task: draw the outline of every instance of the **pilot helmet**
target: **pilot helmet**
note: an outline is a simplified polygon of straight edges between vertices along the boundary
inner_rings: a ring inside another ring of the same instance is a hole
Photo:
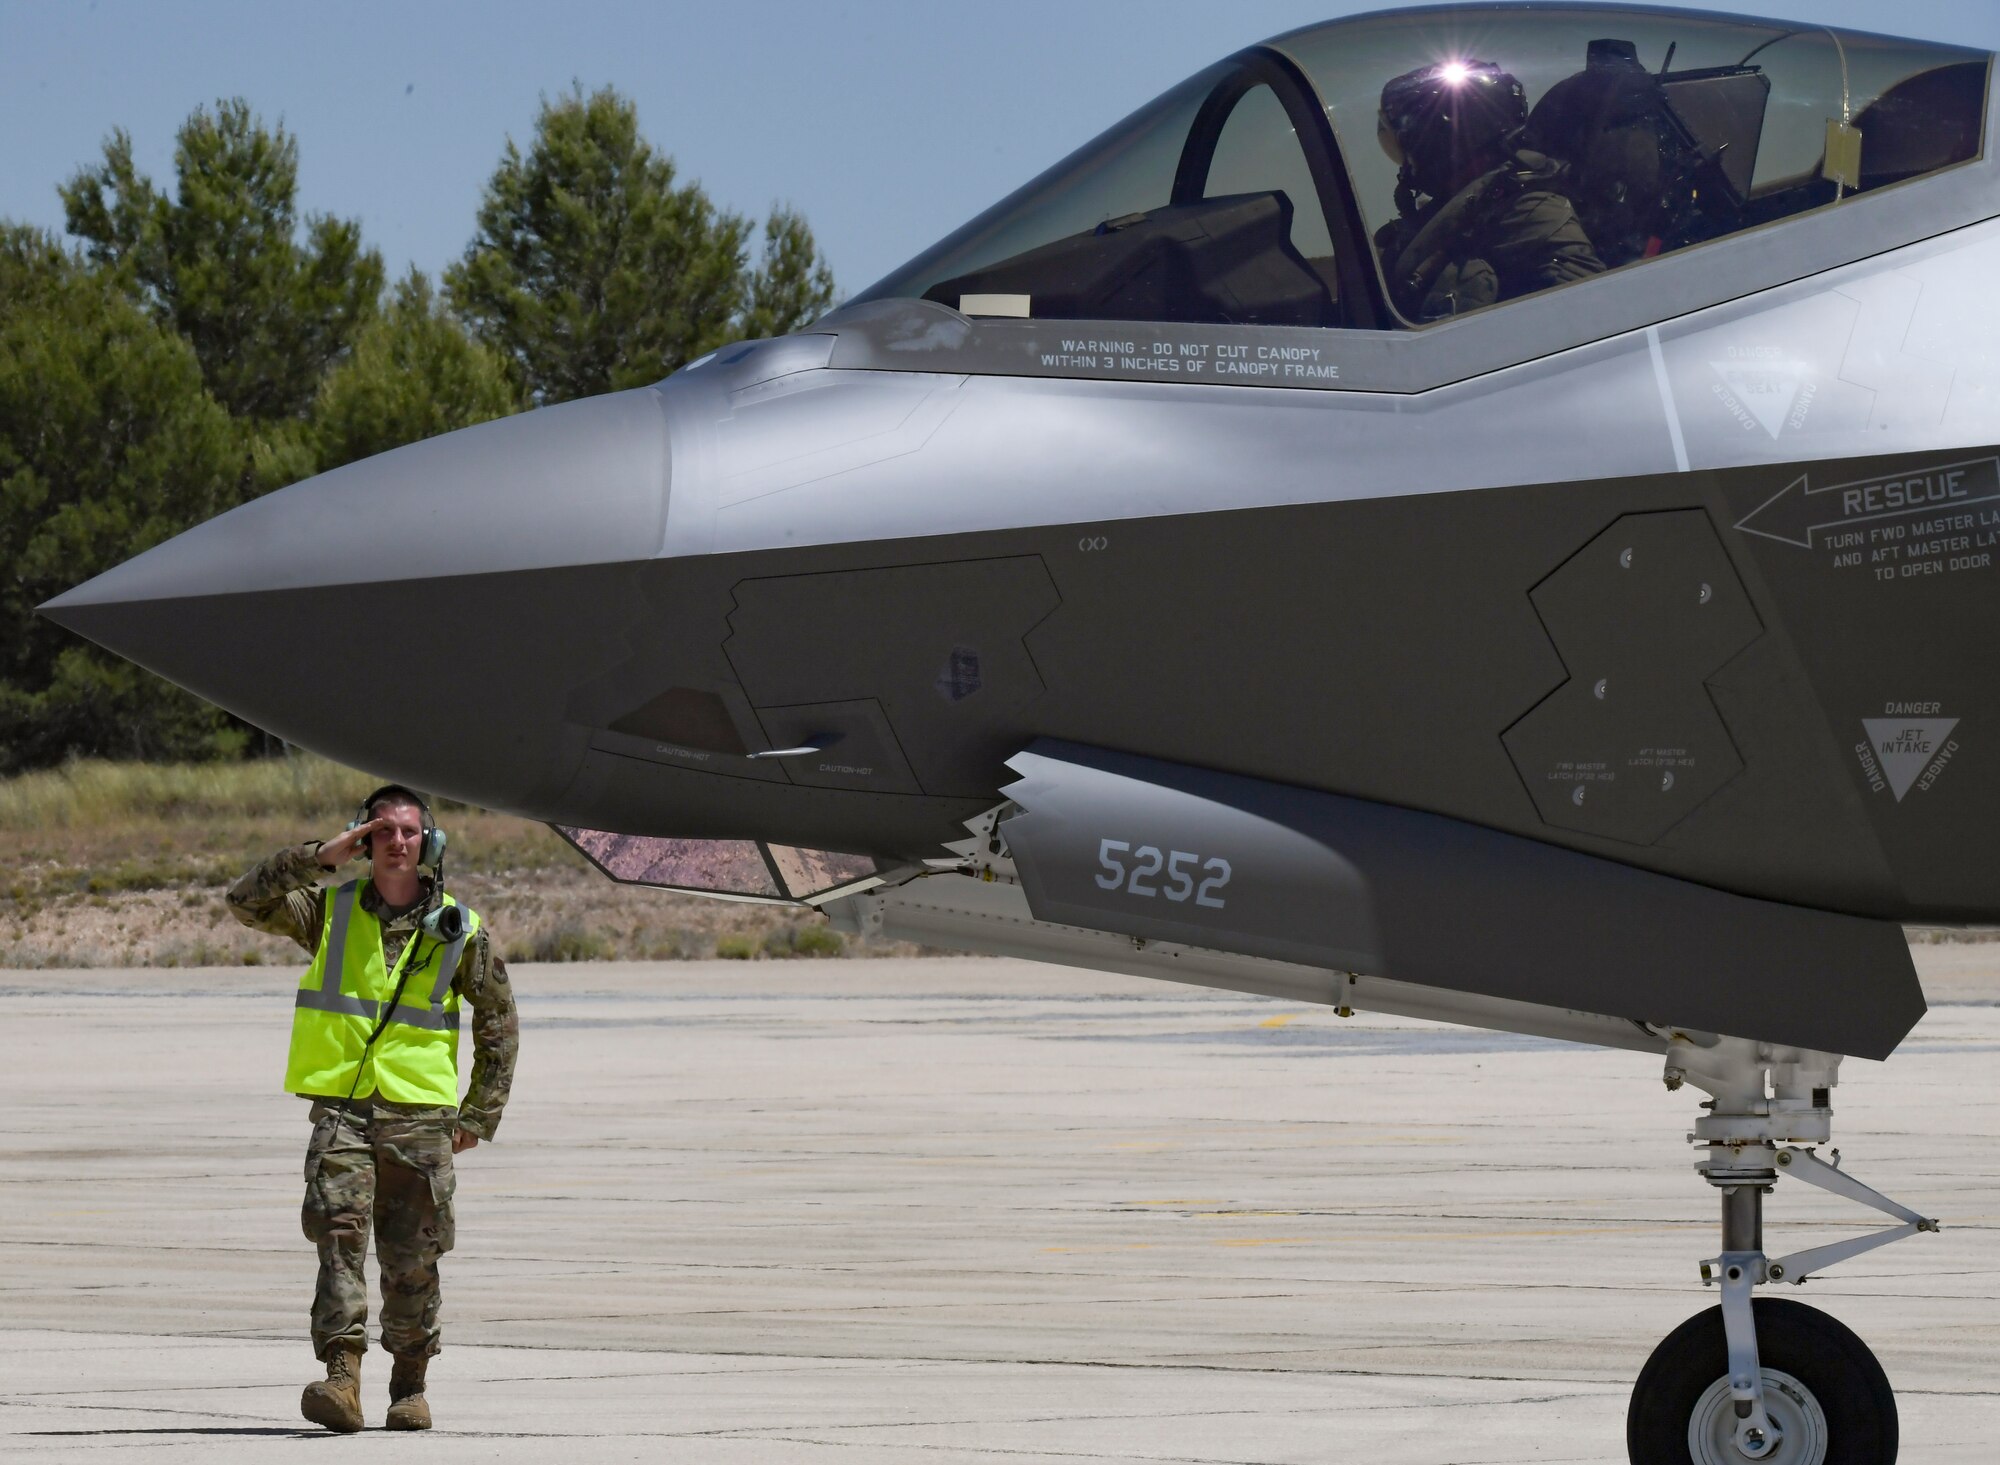
[[[1450,191],[1466,167],[1507,142],[1527,121],[1526,93],[1519,80],[1490,61],[1464,60],[1430,64],[1397,76],[1383,87],[1378,118],[1378,140],[1390,159],[1400,165],[1405,181],[1418,191],[1438,198]]]

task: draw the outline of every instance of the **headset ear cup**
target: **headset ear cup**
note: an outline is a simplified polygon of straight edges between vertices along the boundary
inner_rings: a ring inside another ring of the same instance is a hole
[[[421,864],[434,869],[441,861],[447,842],[447,836],[443,830],[433,827],[425,832]]]

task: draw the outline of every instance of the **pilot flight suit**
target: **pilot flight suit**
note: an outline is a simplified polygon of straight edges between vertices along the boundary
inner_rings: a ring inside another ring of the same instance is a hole
[[[481,923],[464,942],[447,986],[429,1006],[451,1025],[451,1053],[433,1052],[426,1103],[391,1102],[377,1088],[398,1091],[390,1074],[376,1074],[382,1039],[362,1066],[361,1096],[342,1104],[355,1066],[351,1054],[334,1096],[314,1098],[301,1225],[320,1255],[310,1326],[315,1355],[324,1360],[335,1349],[365,1351],[367,1300],[364,1264],[372,1221],[381,1272],[383,1348],[402,1359],[425,1359],[439,1350],[439,1259],[454,1243],[452,1138],[455,1127],[491,1140],[508,1097],[518,1052],[519,1023],[504,964],[492,954],[487,930]],[[228,890],[227,906],[244,925],[293,939],[323,966],[322,945],[337,892],[319,887],[318,845],[309,843],[280,851],[248,872]],[[365,879],[351,895],[342,925],[349,966],[378,959],[395,974],[432,894],[407,911],[393,913]],[[456,1009],[461,1001],[472,1009],[473,1069],[464,1103],[456,1101]],[[399,1000],[396,1010],[431,999],[432,975],[424,973],[420,991]],[[295,1021],[291,1080],[300,1063],[300,1030]],[[320,985],[335,995],[346,985],[333,972]],[[379,958],[366,936],[380,929]]]
[[[1478,176],[1447,200],[1431,200],[1382,227],[1374,238],[1394,303],[1406,318],[1428,322],[1602,272],[1604,267],[1568,198],[1558,188],[1562,167],[1539,153],[1517,148],[1501,166]]]

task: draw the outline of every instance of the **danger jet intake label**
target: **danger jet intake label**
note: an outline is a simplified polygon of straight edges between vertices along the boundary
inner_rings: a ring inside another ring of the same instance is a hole
[[[1805,551],[1830,570],[1878,583],[1895,584],[1991,570],[2000,551],[2000,459],[1988,458],[1910,469],[1871,478],[1820,484],[1803,474],[1736,524],[1736,530]]]
[[[1890,793],[1899,805],[1910,793],[1928,793],[1951,767],[1961,748],[1956,735],[1961,719],[1943,716],[1940,702],[1891,702],[1884,704],[1884,716],[1862,718],[1863,738],[1853,747],[1864,778],[1872,793]]]

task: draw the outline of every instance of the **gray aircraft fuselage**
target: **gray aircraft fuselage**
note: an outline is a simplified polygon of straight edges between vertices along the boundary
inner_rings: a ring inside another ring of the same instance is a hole
[[[234,510],[50,603],[48,615],[296,744],[461,799],[570,827],[689,838],[758,839],[918,865],[1007,797],[1011,760],[1040,741],[1438,819],[1411,831],[1474,829],[1688,889],[1855,923],[2000,921],[2000,375],[2000,165],[1990,158],[1421,330],[978,318],[925,299],[864,299],[790,338],[732,346],[652,387],[523,414],[342,468]],[[1886,1051],[1921,1009],[1906,960],[1883,956],[1894,1013],[1861,1004],[1835,1044]],[[1616,970],[1537,997],[1643,1021],[1674,1016],[1622,998]],[[1812,989],[1785,949],[1759,949],[1773,1014]],[[1444,855],[1422,874],[1445,926],[1465,898]],[[1859,969],[1819,994],[1831,1005],[1870,986]]]

